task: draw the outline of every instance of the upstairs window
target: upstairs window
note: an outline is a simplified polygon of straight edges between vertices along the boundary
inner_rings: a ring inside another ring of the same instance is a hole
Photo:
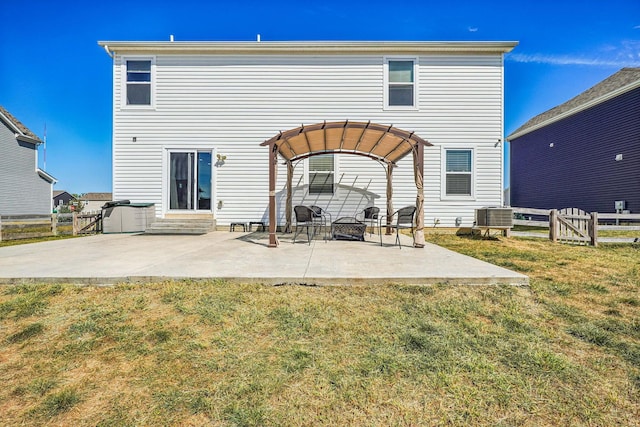
[[[414,60],[388,60],[388,71],[387,78],[388,82],[387,105],[393,107],[410,107],[415,106],[415,89]]]
[[[308,162],[309,170],[309,194],[334,194],[334,154],[324,154],[310,157]]]
[[[126,60],[126,105],[151,105],[151,77],[152,73],[151,70],[152,60]]]
[[[446,150],[446,196],[472,196],[472,150]]]

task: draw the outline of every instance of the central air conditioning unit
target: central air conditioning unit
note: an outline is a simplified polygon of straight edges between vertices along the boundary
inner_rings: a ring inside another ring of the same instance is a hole
[[[485,208],[476,209],[476,226],[481,227],[495,227],[506,228],[513,227],[513,210],[509,208],[485,207]]]

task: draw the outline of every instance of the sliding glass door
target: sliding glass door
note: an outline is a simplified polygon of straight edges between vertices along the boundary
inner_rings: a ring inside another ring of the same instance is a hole
[[[211,210],[212,188],[212,155],[211,151],[197,151],[171,151],[169,154],[169,208],[172,210]]]

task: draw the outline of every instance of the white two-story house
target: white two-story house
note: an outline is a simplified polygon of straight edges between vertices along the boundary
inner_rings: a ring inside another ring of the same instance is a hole
[[[515,48],[516,42],[162,42],[102,41],[101,45],[113,59],[113,199],[155,203],[157,217],[209,216],[221,227],[233,222],[266,221],[269,215],[269,148],[260,144],[285,131],[319,123],[355,122],[382,125],[413,133],[432,145],[424,147],[424,226],[472,226],[475,208],[503,205],[504,77],[503,55]],[[387,194],[385,167],[371,158],[326,150],[323,155],[307,156],[293,163],[293,204],[318,205],[332,214],[333,218],[352,215],[368,206],[379,206],[384,213]],[[416,204],[416,189],[411,155],[394,164],[393,185],[393,207]],[[278,175],[275,195],[277,223],[282,226],[285,220],[286,167]]]

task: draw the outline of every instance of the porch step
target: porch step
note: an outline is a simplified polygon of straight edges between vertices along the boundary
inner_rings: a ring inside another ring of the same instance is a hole
[[[145,234],[157,234],[188,235],[200,235],[208,233],[215,230],[216,222],[214,219],[182,219],[168,218],[162,219],[158,218],[145,230]]]

